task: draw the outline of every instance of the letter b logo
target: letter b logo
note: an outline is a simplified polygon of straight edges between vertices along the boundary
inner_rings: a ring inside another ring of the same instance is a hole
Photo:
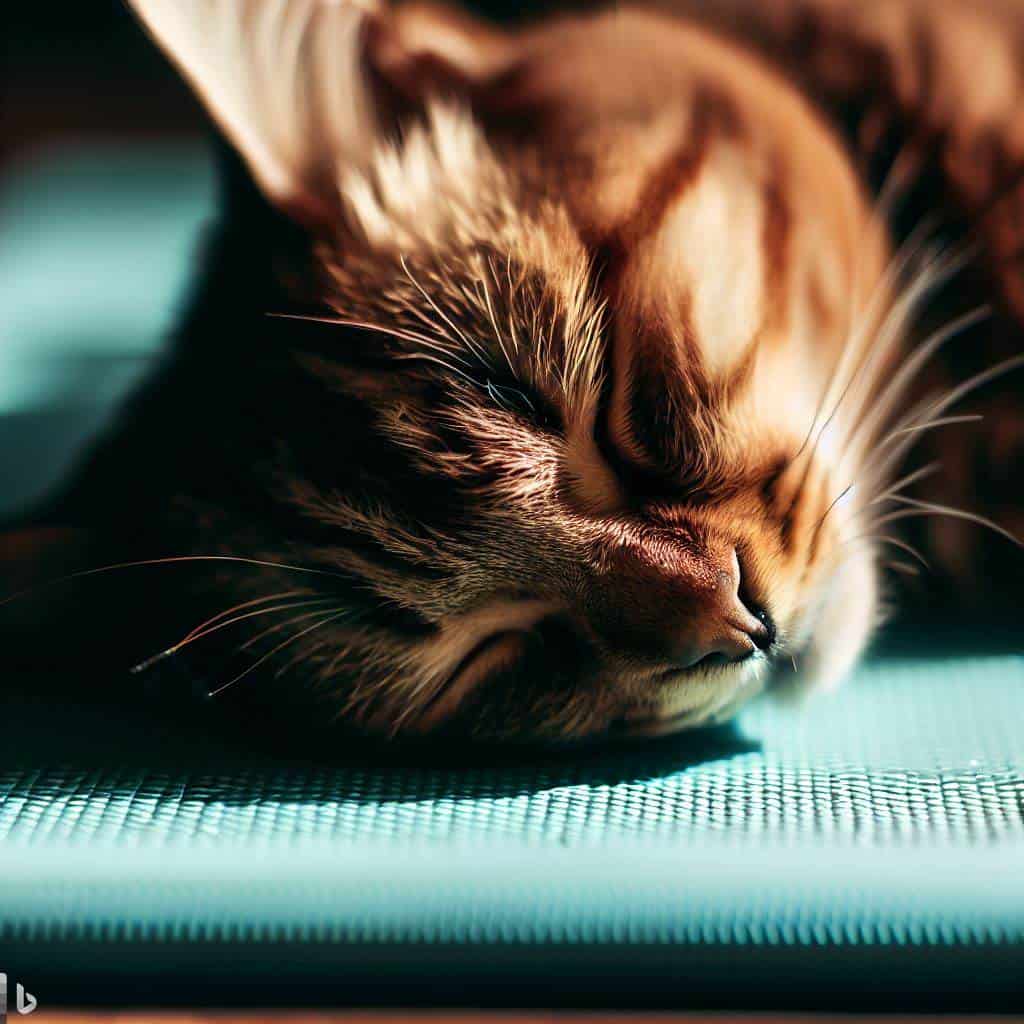
[[[37,1007],[37,1000],[32,994],[27,992],[19,982],[16,986],[16,1008],[19,1015],[26,1015],[31,1014]]]

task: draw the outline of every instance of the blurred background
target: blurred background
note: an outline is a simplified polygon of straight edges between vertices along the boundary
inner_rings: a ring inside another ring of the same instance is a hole
[[[184,288],[188,258],[213,204],[213,177],[203,114],[119,0],[8,5],[0,71],[0,307],[0,478],[0,517],[21,512],[62,474],[85,438],[100,426],[119,395],[136,380],[156,354]]]

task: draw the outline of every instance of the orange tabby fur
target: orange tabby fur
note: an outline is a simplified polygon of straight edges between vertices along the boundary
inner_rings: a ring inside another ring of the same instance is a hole
[[[339,456],[339,473],[303,471],[306,438],[283,435],[259,485],[295,533],[244,519],[225,495],[173,478],[152,532],[171,543],[342,574],[352,591],[266,567],[256,578],[219,580],[217,592],[252,601],[298,585],[302,625],[252,644],[288,680],[302,670],[336,714],[388,734],[452,728],[482,736],[583,737],[617,728],[650,733],[726,718],[784,668],[811,686],[835,686],[855,662],[879,618],[880,547],[898,500],[904,449],[944,411],[936,402],[907,410],[921,367],[905,351],[918,301],[944,272],[935,262],[906,277],[910,253],[893,255],[883,218],[826,113],[756,51],[786,60],[814,18],[823,19],[840,51],[889,46],[887,13],[917,10],[912,2],[873,5],[879,23],[838,2],[701,5],[556,17],[519,31],[498,31],[445,8],[265,0],[133,0],[143,20],[192,82],[273,207],[300,229],[285,250],[271,232],[264,242],[281,290],[273,310],[251,295],[251,311],[285,315],[254,332],[253,351],[293,356],[307,387],[364,411],[343,428],[362,439]],[[810,60],[797,69],[831,101],[854,89],[857,67]],[[191,353],[220,342],[201,316],[186,328]],[[1015,278],[996,273],[1012,305]],[[322,445],[342,429],[324,419]],[[901,78],[900,101],[921,103]],[[951,174],[970,205],[972,184]],[[1009,242],[993,228],[992,251]]]

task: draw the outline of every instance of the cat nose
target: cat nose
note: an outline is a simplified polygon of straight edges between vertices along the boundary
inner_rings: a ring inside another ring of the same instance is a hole
[[[746,660],[758,652],[769,650],[775,639],[775,627],[767,613],[762,609],[749,609],[737,595],[701,619],[693,641],[685,645],[676,664],[681,668],[691,668],[697,665],[729,664]]]
[[[719,574],[718,584],[712,592],[703,596],[693,609],[691,621],[678,623],[677,641],[672,664],[679,668],[691,668],[697,665],[729,664],[746,660],[760,651],[767,651],[775,641],[776,629],[766,609],[748,606],[740,595],[738,564],[733,571],[724,571]]]
[[[741,662],[771,647],[776,638],[776,627],[767,611],[754,605],[743,593],[740,568],[736,552],[729,546],[712,554],[706,551],[664,569],[624,558],[618,565],[614,580],[617,595],[597,624],[609,648],[667,674],[699,666]]]

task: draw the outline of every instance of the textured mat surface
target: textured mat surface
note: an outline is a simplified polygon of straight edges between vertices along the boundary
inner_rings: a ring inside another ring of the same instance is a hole
[[[339,751],[312,759],[270,757],[194,722],[185,729],[129,710],[8,700],[3,721],[16,724],[0,761],[0,960],[51,989],[51,998],[108,998],[111,985],[136,1001],[213,998],[354,1001],[533,1002],[825,1006],[1017,1006],[1024,957],[1024,658],[993,656],[875,660],[835,696],[798,710],[764,702],[748,710],[735,729],[632,747],[456,764],[400,763]]]

